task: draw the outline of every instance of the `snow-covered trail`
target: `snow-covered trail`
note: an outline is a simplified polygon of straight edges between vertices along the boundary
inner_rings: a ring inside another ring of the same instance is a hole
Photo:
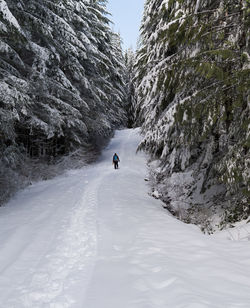
[[[77,171],[72,171],[55,179],[36,184],[21,192],[5,207],[0,209],[0,308],[176,308],[250,308],[250,246],[248,241],[230,241],[223,238],[205,236],[195,226],[182,224],[161,207],[160,202],[147,195],[148,188],[144,179],[146,173],[145,158],[142,153],[134,154],[139,141],[138,130],[124,130],[118,132],[97,163]],[[120,170],[114,170],[111,164],[111,159],[114,152],[119,154],[121,161]]]

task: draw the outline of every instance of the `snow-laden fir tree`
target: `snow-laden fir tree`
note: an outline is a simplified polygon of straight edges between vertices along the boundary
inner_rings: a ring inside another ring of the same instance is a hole
[[[135,89],[135,56],[134,51],[130,48],[125,51],[125,55],[126,75],[126,92],[127,98],[126,98],[128,114],[128,125],[129,127],[133,127],[135,123],[135,108],[136,104]]]
[[[249,203],[249,97],[249,1],[241,1],[217,0],[213,1],[201,0],[194,1],[146,0],[142,26],[140,50],[137,54],[137,104],[136,111],[145,136],[141,146],[159,160],[155,167],[154,177],[163,200],[171,211],[186,221],[201,223],[206,227],[214,214],[220,214],[223,223],[234,221],[246,217],[250,214]]]
[[[124,60],[118,52],[119,45],[113,46],[114,33],[110,30],[108,15],[106,11],[106,1],[92,1],[82,0],[78,1],[64,0],[53,1],[37,0],[0,0],[0,151],[1,155],[0,170],[0,180],[3,193],[8,194],[6,187],[16,186],[21,173],[26,176],[25,171],[22,167],[23,160],[27,157],[38,158],[51,158],[66,154],[80,147],[87,148],[91,146],[99,147],[103,141],[112,134],[113,129],[122,125],[126,125],[124,67]],[[10,172],[19,175],[11,177]]]

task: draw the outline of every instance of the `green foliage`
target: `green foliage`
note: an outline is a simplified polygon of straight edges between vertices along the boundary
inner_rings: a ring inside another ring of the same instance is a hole
[[[190,164],[199,160],[199,164],[192,166],[185,162],[186,168],[196,168],[194,171],[197,177],[204,178],[203,192],[210,186],[205,183],[210,182],[225,185],[225,194],[235,194],[235,205],[247,189],[250,175],[245,171],[248,167],[246,162],[249,154],[249,102],[249,63],[248,36],[249,32],[247,10],[242,1],[238,0],[233,5],[231,1],[201,2],[199,11],[195,14],[196,1],[188,3],[181,0],[168,2],[167,8],[162,4],[162,10],[151,10],[155,6],[160,7],[162,1],[152,0],[145,5],[144,20],[142,27],[142,45],[137,54],[137,113],[141,122],[143,130],[146,134],[142,146],[154,155],[161,152],[161,148],[168,149],[161,161],[169,176],[175,170],[179,170],[180,160],[184,160],[188,149],[192,149],[192,153],[187,154],[191,157]],[[164,144],[159,147],[159,140],[163,140]],[[177,151],[175,159],[171,156]]]

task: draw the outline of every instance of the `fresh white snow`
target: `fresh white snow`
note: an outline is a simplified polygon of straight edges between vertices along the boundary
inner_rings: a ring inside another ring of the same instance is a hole
[[[5,0],[0,0],[0,7],[1,17],[5,20],[6,20],[17,29],[20,30],[21,30],[20,26],[18,22],[9,9],[7,4]]]
[[[250,308],[250,262],[249,227],[244,226],[244,239],[232,237],[232,233],[225,231],[214,236],[203,235],[196,226],[185,224],[177,220],[162,208],[161,202],[148,195],[149,188],[144,180],[147,172],[145,154],[135,152],[141,138],[138,130],[122,130],[117,133],[97,163],[79,170],[67,172],[64,176],[35,184],[19,193],[4,207],[0,209],[0,308],[179,308]],[[119,154],[121,161],[119,170],[114,170],[111,162],[114,151]]]

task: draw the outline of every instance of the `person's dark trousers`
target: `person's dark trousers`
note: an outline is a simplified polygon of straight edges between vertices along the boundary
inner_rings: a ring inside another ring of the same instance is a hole
[[[114,168],[117,169],[118,169],[118,162],[114,162]]]

